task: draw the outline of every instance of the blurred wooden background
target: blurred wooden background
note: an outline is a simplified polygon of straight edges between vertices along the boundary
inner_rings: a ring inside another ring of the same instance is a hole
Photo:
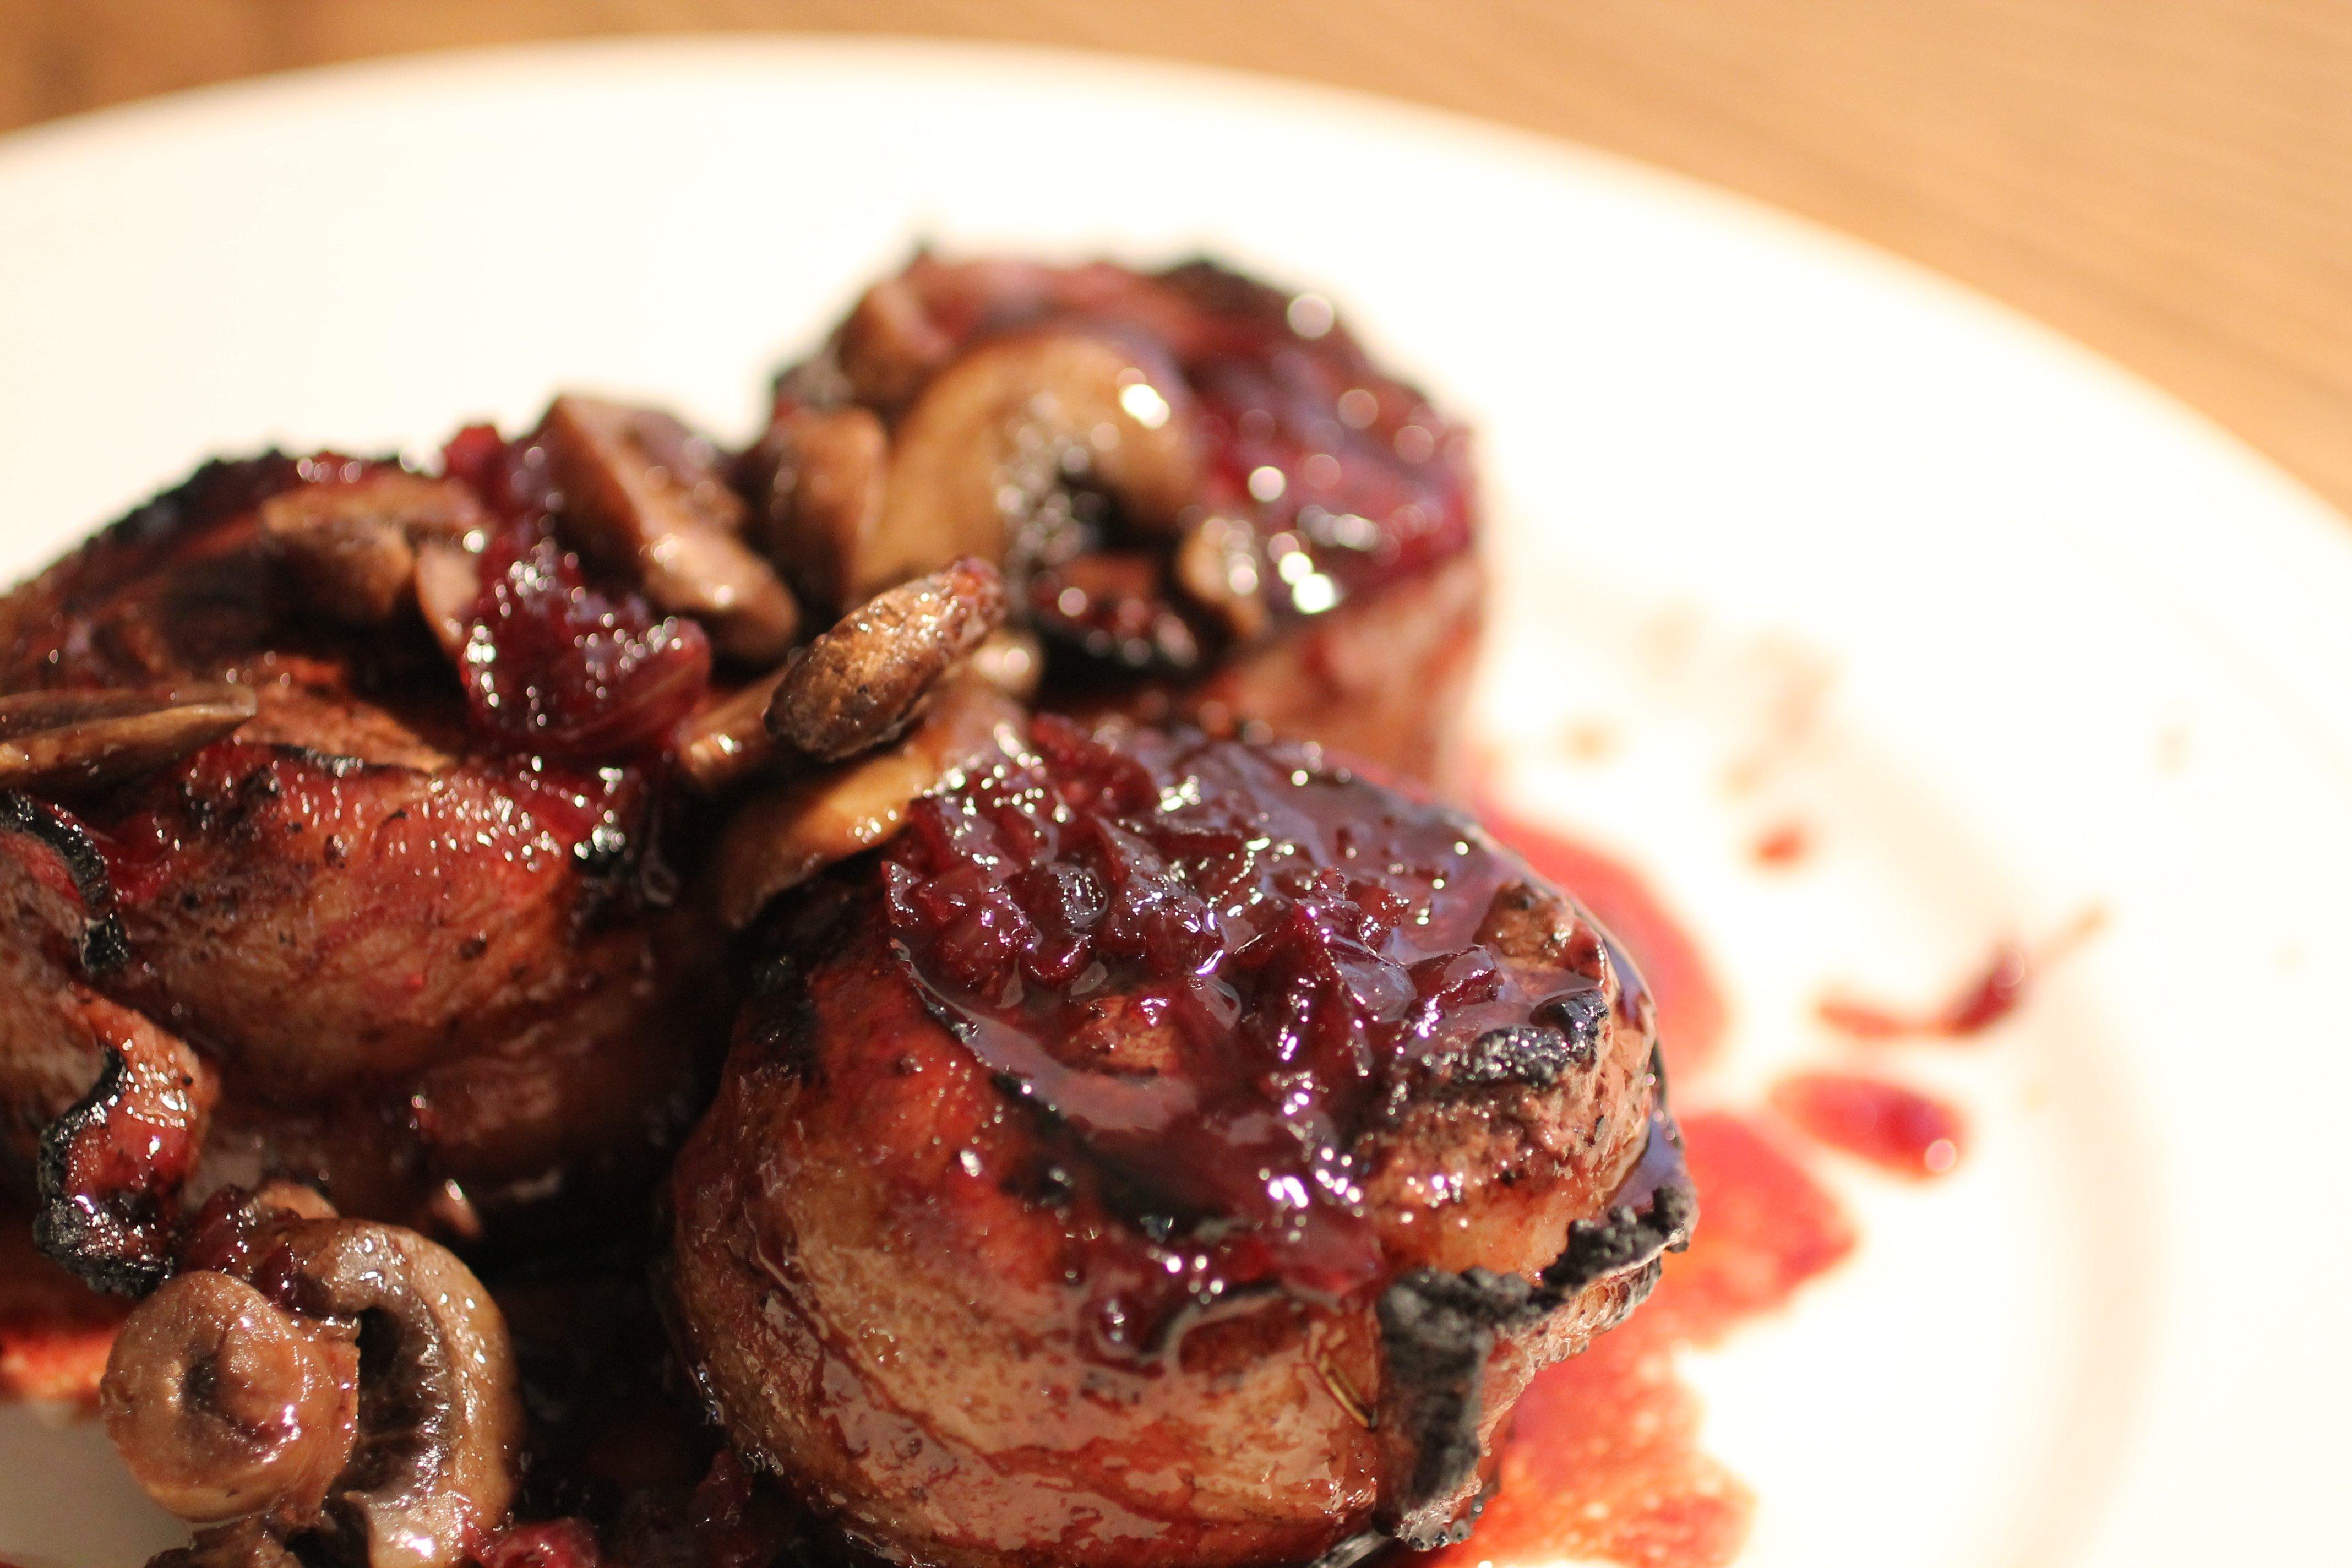
[[[2231,426],[2336,500],[2352,508],[2352,4],[2345,0],[0,0],[0,128],[175,88],[317,62],[440,47],[571,35],[726,27],[900,32],[1046,42],[1171,57],[1307,78],[1419,100],[1616,149],[1768,200],[1895,248],[2000,297],[2130,365]]]

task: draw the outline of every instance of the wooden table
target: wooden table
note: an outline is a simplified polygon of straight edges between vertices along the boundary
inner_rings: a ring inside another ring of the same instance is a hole
[[[1338,83],[1435,103],[1615,149],[1763,198],[1901,251],[2018,306],[2133,367],[2231,427],[2336,500],[2352,508],[2352,3],[2341,0],[0,0],[0,127],[22,124],[156,91],[299,65],[437,47],[569,35],[723,27],[905,32],[1049,42],[1193,59]]]

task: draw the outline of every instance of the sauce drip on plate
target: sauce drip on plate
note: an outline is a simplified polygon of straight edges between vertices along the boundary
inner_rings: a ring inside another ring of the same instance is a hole
[[[1967,1144],[1967,1129],[1960,1112],[1938,1100],[1901,1084],[1876,1078],[1833,1072],[1801,1072],[1781,1079],[1769,1093],[1771,1110],[1822,1143],[1860,1158],[1890,1173],[1922,1180],[1946,1175],[1956,1167]]]
[[[1682,1343],[1712,1344],[1745,1320],[1783,1307],[1801,1286],[1846,1258],[1856,1236],[1841,1207],[1789,1152],[1746,1116],[1708,1110],[1683,1116],[1686,1157],[1702,1202],[1702,1221],[1688,1254],[1670,1260],[1657,1292],[1632,1319],[1577,1357],[1540,1373],[1523,1397],[1503,1451],[1499,1489],[1469,1542],[1433,1556],[1434,1568],[1591,1559],[1665,1568],[1716,1568],[1733,1560],[1745,1539],[1754,1500],[1745,1486],[1699,1447],[1700,1402],[1675,1373],[1674,1352]]]

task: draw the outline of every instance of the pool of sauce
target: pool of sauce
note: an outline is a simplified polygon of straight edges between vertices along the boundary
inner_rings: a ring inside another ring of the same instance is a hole
[[[1476,1564],[1595,1560],[1646,1568],[1716,1568],[1735,1559],[1746,1537],[1754,1500],[1747,1488],[1700,1445],[1700,1402],[1675,1373],[1675,1353],[1684,1344],[1715,1344],[1744,1321],[1784,1308],[1800,1288],[1849,1256],[1856,1231],[1835,1199],[1809,1174],[1799,1155],[1747,1115],[1704,1110],[1682,1117],[1689,1166],[1702,1200],[1702,1219],[1689,1252],[1669,1261],[1657,1291],[1630,1320],[1576,1357],[1538,1373],[1518,1405],[1502,1454],[1499,1488],[1469,1542],[1434,1556],[1433,1568],[1476,1568]]]
[[[1975,1040],[2011,1016],[2027,1001],[2036,981],[2053,964],[2075,950],[2103,929],[2107,916],[2104,908],[2093,904],[2049,939],[2032,947],[2011,940],[1999,942],[1970,977],[1941,1004],[1923,1009],[1886,1005],[1832,991],[1816,1005],[1816,1016],[1829,1027],[1854,1041],[1872,1043],[1909,1038],[1964,1042]]]

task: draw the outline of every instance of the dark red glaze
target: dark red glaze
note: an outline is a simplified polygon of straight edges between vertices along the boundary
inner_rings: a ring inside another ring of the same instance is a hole
[[[347,778],[362,770],[328,766],[287,748],[231,739],[204,749],[161,785],[133,785],[108,803],[110,810],[76,820],[103,858],[112,897],[126,912],[134,910],[180,882],[190,863],[211,852],[202,837],[211,805],[265,795],[289,818],[331,825],[342,816]],[[485,853],[521,865],[548,855],[615,863],[644,826],[651,808],[651,792],[643,770],[590,766],[520,755],[496,761],[495,782],[521,809],[484,812],[463,844],[450,844],[437,824],[418,821],[411,831],[396,821],[383,831],[390,839],[406,838],[415,863],[427,864],[457,853]]]
[[[1146,275],[1104,262],[1063,268],[1005,261],[951,262],[919,255],[895,283],[920,302],[926,326],[951,351],[987,336],[1060,323],[1118,336],[1173,364],[1194,397],[1205,470],[1197,498],[1201,507],[1252,521],[1276,558],[1297,552],[1313,571],[1283,576],[1292,593],[1273,596],[1277,611],[1314,614],[1348,596],[1412,575],[1470,546],[1475,503],[1467,434],[1442,418],[1419,392],[1381,372],[1319,296],[1289,294],[1203,261]]]
[[[1255,520],[1268,537],[1290,536],[1345,595],[1420,571],[1469,545],[1472,527],[1467,437],[1445,423],[1418,393],[1380,374],[1319,298],[1289,297],[1213,268],[1197,266],[1172,270],[1164,280],[1210,309],[1192,341],[1176,344],[1180,364],[1198,400],[1210,466],[1203,500],[1217,509]],[[1277,489],[1263,477],[1268,470],[1282,480]]]
[[[1773,1110],[1822,1143],[1863,1159],[1889,1173],[1924,1181],[1948,1173],[1957,1166],[1968,1142],[1965,1120],[1956,1109],[1906,1086],[1864,1076],[1828,1072],[1803,1072],[1787,1076],[1773,1086],[1768,1100]]]
[[[1611,856],[1510,812],[1483,790],[1477,799],[1479,819],[1493,837],[1518,853],[1539,875],[1571,892],[1627,951],[1656,1005],[1659,1037],[1672,1076],[1701,1069],[1717,1053],[1727,1021],[1727,1009],[1706,956],[1695,940],[1640,875]]]
[[[1675,1260],[1643,1311],[1578,1356],[1538,1373],[1522,1399],[1500,1463],[1499,1489],[1467,1543],[1435,1555],[1436,1568],[1475,1568],[1476,1564],[1597,1559],[1637,1568],[1717,1568],[1735,1560],[1747,1535],[1753,1495],[1699,1447],[1699,1404],[1674,1370],[1674,1352],[1680,1343],[1712,1344],[1746,1320],[1783,1308],[1802,1285],[1841,1262],[1855,1246],[1854,1230],[1835,1201],[1779,1142],[1741,1115],[1713,1110],[1683,1117],[1686,1155],[1705,1215],[1689,1251]]]
[[[712,654],[700,626],[681,616],[657,618],[635,594],[605,593],[592,582],[579,557],[555,540],[551,518],[562,505],[543,446],[530,439],[503,442],[488,426],[468,426],[444,447],[446,471],[467,483],[505,524],[488,542],[479,561],[480,590],[469,614],[460,670],[470,710],[481,728],[518,750],[567,758],[608,758],[645,748],[663,738],[709,691]]]
[[[609,596],[592,588],[577,557],[545,534],[520,526],[494,537],[480,561],[483,586],[470,614],[461,672],[471,710],[481,726],[520,750],[568,758],[621,755],[657,742],[709,693],[711,655],[708,638],[697,624],[679,617],[655,618],[635,596]]]
[[[599,1568],[603,1559],[595,1534],[585,1523],[574,1518],[516,1525],[498,1534],[476,1557],[481,1568]]]
[[[1959,1040],[1979,1036],[2011,1015],[2026,1000],[2033,969],[2025,949],[2011,942],[1999,944],[1978,974],[1942,1005],[1921,1012],[1907,1012],[1841,995],[1826,996],[1817,1004],[1816,1014],[1824,1024],[1857,1040],[1878,1041],[1906,1037],[1935,1037]]]
[[[888,918],[923,984],[967,1026],[975,1054],[1112,1169],[1146,1232],[1241,1220],[1171,1273],[1157,1258],[1092,1259],[1096,1276],[1129,1281],[1104,1292],[1098,1322],[1107,1348],[1129,1347],[1164,1313],[1142,1303],[1276,1278],[1304,1295],[1337,1300],[1378,1277],[1382,1263],[1348,1149],[1369,1117],[1444,1030],[1454,1040],[1538,1017],[1544,1004],[1473,939],[1497,889],[1525,871],[1455,812],[1395,796],[1368,816],[1367,795],[1310,750],[1265,750],[1145,731],[1111,744],[1072,721],[1044,715],[1034,724],[1034,757],[914,807],[883,868]],[[1159,1026],[1149,1076],[1087,1070],[1099,999]]]

